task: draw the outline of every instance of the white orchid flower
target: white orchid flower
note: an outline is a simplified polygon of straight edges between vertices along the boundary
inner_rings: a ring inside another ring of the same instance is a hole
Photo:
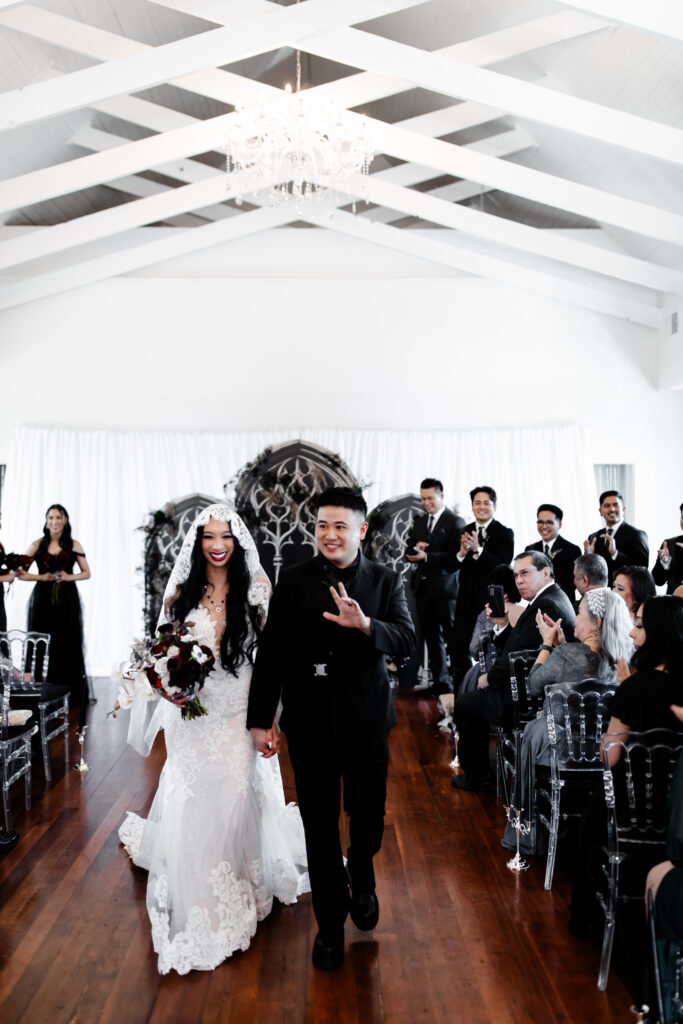
[[[200,665],[205,663],[208,659],[208,655],[204,652],[198,644],[194,644],[191,651],[191,657]]]

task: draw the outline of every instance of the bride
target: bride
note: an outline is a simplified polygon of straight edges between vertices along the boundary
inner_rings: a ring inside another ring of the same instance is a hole
[[[255,750],[245,722],[254,651],[266,615],[270,585],[261,568],[253,540],[233,508],[218,503],[203,510],[189,529],[165,591],[163,620],[192,621],[197,642],[211,647],[217,662],[198,694],[208,714],[188,721],[183,718],[179,707],[163,699],[151,704],[141,699],[132,704],[128,741],[146,757],[159,730],[164,729],[167,757],[147,820],[129,811],[118,834],[134,863],[148,870],[147,904],[160,974],[212,969],[237,950],[246,950],[258,924],[271,912],[273,897],[290,904],[309,888],[303,830],[297,806],[285,803],[277,757],[261,758]]]

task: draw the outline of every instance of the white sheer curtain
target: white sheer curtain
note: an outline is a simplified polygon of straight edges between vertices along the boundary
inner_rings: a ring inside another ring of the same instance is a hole
[[[536,539],[535,509],[542,500],[558,504],[565,510],[565,535],[579,544],[596,523],[596,498],[592,464],[583,430],[573,425],[555,425],[505,429],[436,431],[296,429],[210,433],[97,431],[23,427],[13,430],[3,497],[3,543],[7,551],[22,551],[41,534],[45,509],[54,501],[68,508],[74,536],[81,542],[91,565],[92,579],[79,586],[85,612],[88,669],[94,675],[108,674],[112,663],[126,657],[131,638],[142,630],[142,579],[135,569],[142,564],[142,533],[136,532],[147,512],[158,508],[169,500],[195,491],[222,497],[224,484],[265,447],[301,437],[339,454],[357,477],[368,484],[366,496],[370,508],[387,498],[417,490],[424,475],[442,478],[449,504],[460,500],[462,516],[470,517],[468,491],[476,484],[492,484],[499,494],[497,517],[515,530],[517,551]],[[6,600],[9,626],[22,627],[31,584],[15,582]]]

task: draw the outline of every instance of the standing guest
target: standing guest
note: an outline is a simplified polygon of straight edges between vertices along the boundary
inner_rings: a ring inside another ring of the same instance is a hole
[[[458,754],[465,774],[452,777],[451,784],[457,789],[474,790],[485,788],[493,780],[489,771],[489,725],[505,725],[510,719],[512,707],[509,683],[510,675],[508,655],[517,650],[539,648],[542,641],[537,619],[538,612],[561,625],[566,640],[573,640],[574,610],[566,595],[553,580],[551,561],[541,552],[522,552],[515,558],[514,577],[520,596],[529,603],[513,628],[503,619],[491,619],[494,623],[503,628],[498,637],[500,653],[493,667],[479,678],[477,691],[462,693],[455,702],[453,717],[459,734]]]
[[[406,543],[406,560],[416,565],[416,571],[410,574],[411,585],[414,590],[418,614],[426,644],[432,679],[431,694],[435,696],[450,692],[452,688],[449,676],[446,645],[451,643],[457,592],[457,572],[444,568],[448,554],[458,547],[460,532],[455,515],[446,507],[442,482],[435,478],[425,478],[420,485],[420,498],[426,514],[414,518]]]
[[[541,504],[537,510],[537,527],[541,540],[527,546],[526,550],[541,551],[552,560],[555,581],[567,595],[573,604],[575,600],[574,562],[581,554],[581,549],[576,545],[564,539],[560,534],[563,518],[563,510],[555,504]]]
[[[29,601],[27,630],[50,634],[48,678],[51,684],[69,689],[71,703],[81,707],[80,725],[84,723],[87,688],[81,603],[75,585],[91,578],[91,572],[81,544],[72,537],[68,513],[61,504],[53,504],[48,508],[42,537],[31,544],[26,554],[36,561],[38,574],[21,569],[16,572],[19,579],[36,583]],[[37,663],[37,676],[42,670]],[[76,564],[80,572],[72,572]]]
[[[619,491],[611,490],[601,493],[599,511],[606,525],[603,530],[592,533],[584,543],[584,551],[602,555],[607,563],[610,577],[609,584],[611,586],[617,571],[624,565],[649,566],[649,550],[647,534],[624,521],[624,503]]]
[[[355,926],[365,931],[375,927],[379,914],[372,859],[381,847],[384,824],[389,731],[397,721],[386,665],[386,655],[407,656],[415,644],[415,634],[400,577],[388,568],[366,560],[359,548],[367,530],[366,505],[361,493],[351,488],[335,487],[318,496],[316,524],[317,557],[281,572],[256,657],[250,692],[247,720],[256,747],[265,758],[274,753],[272,723],[281,697],[283,707],[280,725],[286,734],[304,826],[313,903],[318,929],[311,956],[316,969],[335,970],[344,961],[344,923],[349,911]],[[339,834],[340,795],[342,782],[350,837],[345,868]]]
[[[487,579],[491,569],[500,564],[510,565],[514,550],[514,534],[512,530],[494,519],[498,497],[493,487],[482,485],[475,488],[470,492],[474,521],[464,528],[460,538],[460,546],[456,554],[447,561],[447,568],[459,570],[459,586],[455,612],[452,675],[456,691],[465,673],[471,666],[469,647],[477,617],[484,608],[487,601]]]
[[[602,556],[593,554],[585,554],[579,556],[574,563],[574,573],[573,580],[576,591],[582,598],[590,589],[600,589],[608,586],[608,569],[606,561]]]
[[[654,579],[648,569],[641,566],[623,566],[615,575],[612,588],[625,602],[633,619],[635,619],[637,610],[646,599],[656,596],[656,589]]]
[[[658,556],[652,571],[653,578],[657,585],[667,585],[667,594],[672,594],[683,582],[683,534],[663,540],[661,548],[657,552]],[[680,526],[683,531],[683,502],[680,507]]]

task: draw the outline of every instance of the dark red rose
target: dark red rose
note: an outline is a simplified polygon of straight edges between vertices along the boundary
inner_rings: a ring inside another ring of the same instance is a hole
[[[160,678],[156,672],[153,667],[149,667],[146,671],[146,673],[148,680],[153,686],[158,687],[160,683]]]
[[[175,624],[173,623],[166,623],[158,627],[158,631],[160,634],[171,633],[173,632]]]
[[[177,672],[182,664],[182,660],[179,656],[175,656],[168,659],[167,664],[167,669],[170,674]]]
[[[158,657],[164,654],[167,649],[168,645],[166,642],[161,642],[156,644],[152,647],[151,652],[154,657]]]

